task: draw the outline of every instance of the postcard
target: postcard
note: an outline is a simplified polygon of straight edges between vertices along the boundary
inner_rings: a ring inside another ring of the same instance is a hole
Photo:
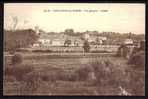
[[[4,3],[4,45],[3,86],[3,96],[10,96],[15,95],[19,96],[23,95],[40,96],[56,96],[60,95],[69,96],[108,96],[145,96],[145,3]]]

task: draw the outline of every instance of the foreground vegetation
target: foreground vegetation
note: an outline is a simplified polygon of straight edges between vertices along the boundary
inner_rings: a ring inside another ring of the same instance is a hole
[[[39,57],[35,58],[28,58],[28,59],[24,57],[22,58],[22,62],[18,62],[18,60],[13,60],[13,64],[5,64],[4,77],[4,90],[3,94],[6,95],[144,95],[144,66],[140,65],[139,66],[131,65],[127,65],[127,61],[123,58],[118,58],[109,56],[107,57],[99,56],[95,58],[85,58],[85,55],[84,57],[78,58],[58,58],[60,59],[55,58],[51,59],[52,58],[44,58],[44,59]]]

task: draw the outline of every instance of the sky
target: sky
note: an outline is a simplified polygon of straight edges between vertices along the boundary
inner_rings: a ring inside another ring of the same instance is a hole
[[[47,32],[62,32],[66,29],[72,28],[76,32],[85,32],[86,30],[91,31],[98,31],[100,32],[107,31],[124,33],[128,33],[131,32],[137,34],[144,34],[145,32],[145,4],[143,3],[128,3],[78,3],[5,3],[4,6],[4,29],[12,29],[14,24],[14,22],[13,18],[17,16],[18,22],[16,29],[22,29],[33,28],[33,30],[35,26],[37,26]]]

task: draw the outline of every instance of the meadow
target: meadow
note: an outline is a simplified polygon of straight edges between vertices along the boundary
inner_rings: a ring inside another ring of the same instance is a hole
[[[4,65],[4,70],[3,91],[3,95],[86,95],[84,96],[91,95],[130,95],[138,95],[142,96],[145,94],[144,90],[145,86],[144,81],[144,67],[140,68],[140,69],[133,65],[128,65],[126,59],[122,57],[117,57],[113,54],[93,53],[34,53],[25,53],[19,52],[22,56],[22,63],[15,66],[11,66],[11,55],[5,56]]]

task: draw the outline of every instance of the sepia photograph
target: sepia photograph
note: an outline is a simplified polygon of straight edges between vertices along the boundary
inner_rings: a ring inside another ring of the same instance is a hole
[[[6,96],[45,96],[56,96],[60,95],[69,96],[119,96],[145,96],[145,15],[145,3],[4,3],[4,10],[3,53],[3,95]]]

